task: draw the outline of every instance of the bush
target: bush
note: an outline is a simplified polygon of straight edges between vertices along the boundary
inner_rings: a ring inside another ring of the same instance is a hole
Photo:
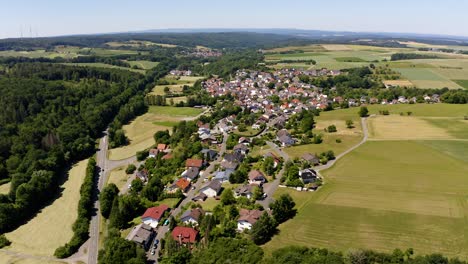
[[[12,242],[8,240],[4,234],[2,235],[0,235],[0,248],[2,248],[10,245],[11,243]]]
[[[133,174],[136,169],[136,166],[133,164],[129,164],[131,165],[127,165],[129,166],[127,167],[125,172],[127,173],[125,174]]]
[[[336,139],[336,143],[342,143],[342,140],[340,139]]]
[[[337,132],[336,126],[335,125],[331,125],[327,127],[327,132],[332,133]]]
[[[148,157],[149,153],[149,152],[145,150],[143,151],[138,151],[136,154],[137,159],[138,161],[142,161]]]

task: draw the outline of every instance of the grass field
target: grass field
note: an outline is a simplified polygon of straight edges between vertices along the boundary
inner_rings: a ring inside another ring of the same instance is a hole
[[[21,258],[17,256],[6,254],[8,253],[0,252],[0,259],[2,264],[4,263],[19,264],[64,264],[68,262],[56,261],[41,259]]]
[[[113,183],[114,184],[120,189],[118,190],[123,190],[127,188],[126,184],[129,177],[125,172],[126,167],[118,167],[110,172],[107,184]]]
[[[205,77],[189,76],[183,76],[177,77],[168,75],[164,79],[170,83],[172,84],[164,85],[156,85],[153,89],[150,94],[155,95],[165,95],[164,89],[168,86],[170,93],[181,93],[182,91],[183,86],[188,85],[188,86],[192,86],[196,81],[204,78]],[[174,101],[176,103],[177,103],[175,99]]]
[[[206,200],[202,202],[198,202],[202,207],[205,211],[213,211],[214,208],[219,204],[220,204],[220,200],[216,200],[215,198],[207,198]]]
[[[386,85],[396,86],[405,87],[412,87],[415,85],[408,80],[386,80],[382,82]]]
[[[324,173],[326,185],[316,193],[299,192],[288,189],[279,189],[275,195],[287,192],[291,194],[297,203],[298,215],[280,226],[280,234],[276,236],[265,247],[268,255],[274,249],[291,244],[330,248],[345,251],[351,248],[367,248],[388,252],[394,249],[413,247],[417,254],[439,252],[451,256],[468,258],[468,241],[466,227],[467,205],[466,196],[468,192],[468,164],[455,156],[468,154],[468,148],[464,148],[455,143],[434,141],[369,141],[345,157]],[[445,155],[448,151],[453,155]]]
[[[468,89],[468,80],[453,80],[453,81],[462,87],[466,89]]]
[[[141,60],[139,61],[126,61],[133,67],[135,65],[145,70],[147,70],[155,67],[160,63],[158,62],[149,61]]]
[[[72,225],[77,216],[77,208],[80,196],[79,190],[85,176],[85,172],[88,160],[83,160],[78,163],[70,170],[68,179],[61,187],[63,190],[60,197],[56,199],[53,203],[42,210],[31,220],[17,229],[11,232],[6,234],[7,238],[12,241],[12,245],[6,249],[18,252],[24,252],[30,254],[52,256],[56,248],[63,245],[70,240],[73,234],[72,229]]]
[[[138,117],[129,124],[122,127],[125,132],[125,134],[130,141],[130,144],[125,146],[109,150],[109,159],[114,160],[119,160],[131,157],[138,151],[140,151],[150,147],[155,143],[153,137],[153,136],[157,131],[166,130],[172,131],[172,126],[176,123],[182,120],[194,117],[201,113],[204,110],[195,108],[183,107],[151,106],[146,114]]]

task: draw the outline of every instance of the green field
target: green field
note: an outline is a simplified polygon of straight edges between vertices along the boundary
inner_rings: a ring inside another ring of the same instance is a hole
[[[453,80],[453,81],[462,87],[466,89],[468,89],[468,80]]]
[[[160,62],[147,61],[141,60],[139,61],[127,61],[132,67],[136,65],[138,67],[142,69],[147,70],[156,67],[159,63]]]
[[[186,107],[179,107],[159,106],[151,106],[149,109],[149,113],[152,113],[164,116],[181,117],[194,117],[202,113],[203,109],[194,108]]]
[[[169,76],[165,76],[162,80],[166,80],[171,84],[163,85],[156,85],[153,89],[150,94],[153,95],[165,95],[164,89],[168,86],[170,93],[181,93],[184,85],[192,86],[196,81],[204,78],[205,77],[193,76],[175,76],[167,75]],[[174,99],[174,102],[177,103],[176,99]]]
[[[279,189],[275,196],[285,192],[291,193],[297,204],[298,216],[279,226],[280,232],[265,247],[267,254],[277,248],[292,244],[328,248],[346,251],[351,248],[366,248],[389,252],[396,248],[414,248],[417,254],[439,252],[449,256],[468,257],[468,234],[465,228],[467,224],[468,164],[462,160],[468,155],[467,144],[461,145],[444,141],[425,142],[407,141],[372,141],[365,144],[343,158],[330,169],[321,173],[325,176],[325,186],[316,193],[294,191],[289,189]]]

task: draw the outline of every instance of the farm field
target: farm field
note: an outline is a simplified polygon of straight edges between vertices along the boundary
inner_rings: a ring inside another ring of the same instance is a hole
[[[69,53],[49,52],[44,50],[24,51],[18,51],[8,50],[6,51],[0,51],[0,57],[17,57],[38,58],[42,58],[40,57],[49,58],[61,57],[68,58],[73,58],[78,56],[78,54],[73,52]]]
[[[168,87],[170,92],[168,93],[181,93],[184,85],[192,86],[196,81],[205,78],[203,77],[187,76],[183,76],[177,77],[168,75],[162,80],[166,80],[171,84],[165,85],[156,85],[153,89],[150,94],[153,95],[165,95],[164,88]]]
[[[127,61],[125,62],[129,63],[132,67],[136,65],[136,66],[141,68],[145,70],[147,70],[156,67],[159,63],[160,62],[146,61],[143,60],[139,61]]]
[[[114,160],[119,160],[131,157],[138,151],[151,147],[154,143],[153,135],[158,131],[165,130],[172,131],[172,126],[165,126],[172,123],[166,123],[169,122],[178,122],[185,119],[189,119],[194,117],[201,113],[204,110],[195,108],[181,107],[151,106],[147,113],[138,117],[129,124],[122,127],[125,133],[130,142],[129,145],[109,150],[109,159]],[[164,125],[157,125],[158,123]]]
[[[451,54],[436,52],[421,52],[416,49],[422,46],[410,46],[410,48],[395,48],[377,47],[361,45],[311,45],[309,46],[287,47],[268,50],[266,54],[266,62],[275,63],[269,66],[276,69],[287,67],[306,69],[314,69],[326,68],[334,70],[367,66],[371,63],[381,66],[387,65],[394,70],[400,72],[405,80],[405,86],[409,86],[414,85],[419,88],[441,88],[446,87],[454,89],[468,88],[468,56],[459,54]],[[420,59],[397,61],[390,61],[391,55],[397,52],[427,54],[436,55],[441,58],[433,59]],[[312,65],[303,62],[279,62],[283,60],[315,60],[318,64]],[[296,51],[299,53],[288,53],[286,52]]]
[[[23,258],[5,253],[6,252],[0,252],[0,260],[4,263],[24,264],[66,264],[67,262],[49,260],[45,259],[41,259]]]
[[[17,229],[9,233],[6,233],[6,237],[13,243],[5,249],[17,252],[23,252],[30,254],[45,256],[52,256],[56,248],[63,245],[69,241],[73,235],[72,229],[72,225],[76,219],[77,215],[77,209],[80,196],[79,190],[84,179],[88,160],[83,160],[73,166],[69,173],[68,179],[61,187],[63,190],[60,197],[55,200],[52,204],[43,209],[31,220]]]
[[[466,199],[468,187],[468,164],[457,156],[467,156],[468,148],[446,141],[370,141],[344,157],[330,169],[322,172],[325,178],[325,186],[316,193],[295,191],[281,187],[274,196],[287,192],[291,194],[296,202],[298,211],[296,217],[279,226],[280,233],[264,246],[267,254],[271,254],[272,250],[287,245],[296,244],[315,247],[323,247],[346,251],[352,248],[366,248],[389,252],[396,248],[405,249],[412,246],[417,254],[439,252],[453,257],[468,258],[468,240],[464,227],[467,223],[465,219],[468,207]]]

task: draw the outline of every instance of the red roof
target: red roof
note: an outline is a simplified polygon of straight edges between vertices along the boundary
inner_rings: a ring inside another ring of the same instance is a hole
[[[157,147],[158,150],[161,151],[165,150],[167,147],[167,145],[165,144],[158,144]]]
[[[172,154],[170,153],[167,154],[162,157],[162,159],[167,160],[172,158]]]
[[[176,183],[177,187],[184,191],[189,187],[190,183],[191,182],[186,179],[186,178],[183,178],[179,179]]]
[[[173,229],[172,234],[174,240],[183,243],[194,243],[197,239],[198,231],[192,228],[188,227],[187,227],[178,226]]]
[[[163,204],[156,207],[154,207],[148,208],[142,216],[141,218],[151,218],[156,220],[159,221],[162,217],[165,211],[166,211],[170,208],[166,205]]]
[[[201,168],[203,163],[203,160],[199,159],[187,159],[186,162],[186,167],[194,167]]]

